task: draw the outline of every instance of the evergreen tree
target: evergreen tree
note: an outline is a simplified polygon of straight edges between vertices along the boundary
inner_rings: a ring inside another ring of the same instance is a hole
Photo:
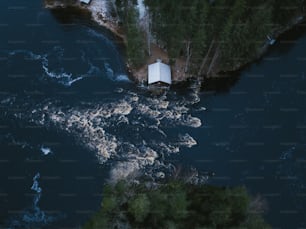
[[[172,63],[178,58],[182,57],[186,60],[185,70],[200,73],[207,67],[212,65],[212,58],[217,57],[217,62],[224,69],[235,69],[235,67],[245,63],[257,55],[267,40],[267,36],[280,27],[285,25],[305,10],[306,0],[260,0],[256,1],[248,0],[192,0],[188,1],[182,0],[145,0],[144,2],[148,7],[151,19],[151,28],[152,34],[158,44],[167,50]],[[143,38],[137,34],[142,32],[134,26],[129,26],[128,39],[130,48],[128,48],[128,56],[132,58],[136,64],[140,64],[145,54],[136,49],[137,44],[143,48]],[[131,0],[116,0],[117,4],[121,10],[122,18],[126,18],[127,7],[136,3]],[[131,41],[133,38],[135,42]]]
[[[129,201],[128,206],[128,212],[130,213],[137,223],[142,223],[148,215],[150,211],[150,201],[147,196],[146,194],[140,194],[135,198]]]
[[[254,228],[261,228],[266,229],[270,228],[264,221],[260,215],[250,214],[249,210],[250,206],[250,198],[244,188],[226,188],[203,185],[198,186],[185,184],[179,181],[171,181],[167,184],[161,184],[158,188],[148,189],[144,184],[134,185],[129,185],[121,182],[124,192],[118,191],[118,184],[105,190],[104,198],[102,208],[84,228],[89,229],[96,228],[103,229],[116,228],[119,221],[122,226],[126,223],[126,227],[133,228],[174,228],[178,229],[193,228]],[[105,198],[114,198],[116,201],[111,201],[115,206],[111,204],[111,208],[104,206],[109,200],[105,201]],[[106,207],[109,211],[104,211]]]

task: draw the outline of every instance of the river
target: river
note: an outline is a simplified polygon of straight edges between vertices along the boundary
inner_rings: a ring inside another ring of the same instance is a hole
[[[208,179],[208,183],[219,185],[245,185],[251,194],[262,196],[267,206],[265,217],[272,226],[280,228],[301,228],[306,226],[305,218],[306,194],[306,160],[305,156],[306,136],[306,85],[305,70],[306,31],[303,25],[282,37],[263,59],[234,75],[231,81],[211,82],[203,85],[195,81],[173,87],[161,95],[154,95],[144,86],[137,86],[128,79],[120,48],[111,34],[91,22],[86,13],[68,11],[54,12],[44,9],[40,1],[26,2],[14,0],[0,3],[0,142],[1,146],[0,159],[0,225],[6,228],[43,228],[76,227],[83,224],[100,205],[102,189],[106,182],[112,182],[128,176],[133,177],[142,172],[156,180],[161,172],[168,174],[175,167],[195,168],[201,175],[211,170],[217,175]]]

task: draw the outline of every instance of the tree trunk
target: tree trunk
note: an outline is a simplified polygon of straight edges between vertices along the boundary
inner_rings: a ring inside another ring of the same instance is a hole
[[[210,53],[214,45],[215,41],[214,39],[213,39],[210,45],[209,50],[208,50],[206,55],[203,60],[199,70],[198,75],[201,75],[203,70],[205,66]]]
[[[148,49],[148,55],[151,56],[151,38],[150,23],[150,13],[148,12],[148,8],[147,11],[147,15],[145,16],[146,20],[145,18],[146,22],[147,37]]]
[[[191,49],[191,42],[189,39],[186,43],[186,53],[187,57],[185,65],[185,70],[184,68],[185,73],[188,72],[189,69],[189,65],[192,54]]]
[[[207,72],[207,75],[209,75],[215,63],[215,62],[219,55],[219,47],[217,47],[214,55],[210,65]]]

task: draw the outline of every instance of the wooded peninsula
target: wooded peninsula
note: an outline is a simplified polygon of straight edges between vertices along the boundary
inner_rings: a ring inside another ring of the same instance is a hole
[[[129,62],[136,68],[145,64],[147,59],[151,54],[152,43],[155,44],[167,53],[169,58],[169,62],[173,67],[179,59],[183,65],[183,71],[188,75],[204,76],[209,77],[219,76],[226,72],[238,70],[244,65],[261,57],[270,45],[274,44],[276,38],[281,34],[304,19],[306,0],[260,0],[256,1],[248,0],[192,0],[188,1],[182,0],[144,0],[147,14],[139,24],[138,19],[137,0],[116,0],[116,8],[124,28],[127,39],[127,54]]]
[[[167,64],[171,65],[173,82],[183,81],[190,77],[195,77],[201,79],[212,77],[224,77],[229,73],[240,69],[247,64],[262,57],[269,47],[275,43],[279,35],[287,31],[304,20],[306,13],[306,0],[260,0],[256,1],[248,0],[122,0],[99,1],[92,0],[89,5],[80,4],[79,0],[45,0],[46,7],[53,8],[60,8],[68,6],[76,6],[82,9],[87,9],[91,12],[93,19],[101,25],[111,30],[123,42],[126,49],[126,58],[127,66],[131,73],[131,77],[137,81],[146,81],[147,71],[147,66],[160,59]]]

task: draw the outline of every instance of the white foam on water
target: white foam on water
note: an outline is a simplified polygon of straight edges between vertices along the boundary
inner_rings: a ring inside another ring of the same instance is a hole
[[[144,115],[146,115],[153,119],[157,119],[161,114],[161,112],[159,110],[150,108],[149,106],[141,103],[139,103],[137,107],[138,112]]]
[[[120,57],[121,55],[118,50],[118,49],[114,43],[114,42],[109,39],[101,33],[96,31],[92,29],[88,29],[87,31],[88,35],[92,36],[92,37],[100,39],[105,43],[106,43],[108,47],[112,49],[111,52],[115,54],[116,60],[121,72],[125,72],[124,71],[122,68],[122,62]],[[121,78],[117,77],[118,79],[116,80],[120,81],[120,79]],[[93,3],[92,4],[91,2],[90,7],[92,7]],[[109,65],[109,63],[105,63],[108,65]],[[120,76],[120,74],[117,75]],[[95,3],[97,2],[96,0]],[[126,74],[121,74],[124,75]],[[99,18],[98,20],[100,20]]]
[[[7,54],[9,54],[9,56],[14,56],[18,54],[25,54],[27,58],[28,58],[32,60],[38,60],[42,59],[42,55],[36,54],[31,51],[27,50],[19,49],[21,50],[15,50],[11,51]]]
[[[73,76],[73,74],[71,73],[64,72],[64,68],[62,68],[59,70],[55,71],[51,71],[49,68],[49,63],[48,56],[44,56],[42,59],[42,67],[46,75],[51,78],[56,79],[57,81],[65,86],[70,86],[74,83],[87,77],[93,76],[94,75],[98,75],[100,72],[101,71],[99,67],[95,66],[89,61],[87,61],[87,63],[89,66],[89,68],[87,72],[78,76]]]
[[[196,117],[192,117],[191,115],[188,115],[182,124],[190,127],[197,128],[201,127],[202,125],[201,121],[200,119]]]
[[[179,143],[180,145],[190,148],[196,145],[197,145],[197,141],[193,138],[187,133],[183,135],[179,135],[179,141],[180,139]]]
[[[144,145],[143,146],[138,148],[132,144],[130,144],[126,143],[130,149],[126,156],[125,154],[124,161],[123,159],[119,162],[115,163],[110,172],[110,181],[112,182],[116,182],[119,180],[126,179],[128,178],[132,180],[138,176],[141,169],[142,169],[148,166],[154,166],[158,157],[159,157],[159,154],[151,148]]]
[[[8,229],[21,228],[31,229],[34,228],[40,228],[49,224],[61,218],[59,215],[54,215],[48,214],[42,210],[41,210],[39,206],[39,202],[41,198],[42,193],[42,189],[39,185],[40,174],[38,171],[33,178],[33,183],[31,187],[31,188],[35,193],[34,197],[33,195],[32,205],[31,207],[23,210],[21,214],[10,221]]]
[[[42,67],[46,75],[51,78],[59,80],[58,81],[58,82],[66,86],[70,86],[74,83],[84,78],[86,76],[81,76],[74,78],[73,77],[72,73],[65,73],[62,68],[60,72],[56,72],[49,70],[48,61],[47,57],[45,57],[42,62]]]
[[[106,69],[106,74],[109,79],[114,80],[114,72],[112,68],[111,68],[109,63],[105,62],[104,65],[105,71]]]
[[[119,94],[123,92],[125,90],[122,88],[116,88],[114,91],[114,92],[119,93]]]
[[[63,85],[68,87],[78,81],[91,76],[100,74],[101,70],[98,66],[94,66],[90,61],[85,58],[85,54],[83,53],[81,57],[83,61],[84,62],[89,66],[88,70],[86,73],[74,76],[72,73],[66,72],[64,71],[64,67],[55,70],[51,70],[49,64],[49,60],[50,56],[54,56],[58,59],[57,61],[61,62],[61,58],[62,58],[64,54],[64,50],[63,48],[59,46],[55,46],[51,52],[50,53],[41,55],[33,53],[32,51],[26,50],[14,50],[10,52],[9,51],[9,56],[14,56],[18,54],[23,54],[27,58],[31,60],[40,60],[45,74],[50,78],[56,79],[57,82]]]
[[[52,148],[46,147],[42,145],[40,148],[40,149],[43,154],[44,155],[48,155],[53,153],[51,149]]]
[[[206,107],[201,107],[196,110],[199,112],[208,110],[206,108]]]
[[[89,61],[86,62],[88,63],[90,67],[86,74],[83,75],[86,76],[90,76],[95,74],[99,74],[101,72],[100,68],[94,65]]]
[[[59,83],[60,83],[66,86],[70,86],[74,83],[100,70],[99,69],[99,68],[89,63],[90,67],[87,73],[77,77],[73,77],[72,73],[70,73],[64,72],[63,68],[58,71],[53,71],[49,69],[49,67],[48,54],[41,55],[33,53],[32,51],[26,50],[13,50],[8,53],[9,56],[14,56],[18,54],[23,54],[27,58],[31,60],[40,60],[42,64],[42,68],[47,76],[54,79],[57,79]],[[60,47],[59,46],[55,46],[52,50],[56,53],[56,57],[60,59],[63,55],[64,50]]]
[[[132,161],[120,162],[118,163],[111,169],[110,174],[110,181],[115,183],[116,182],[120,180],[122,180],[132,176],[133,174],[136,178],[137,172],[138,172],[140,168],[138,163],[137,160],[130,160]]]
[[[172,144],[167,144],[163,142],[159,143],[158,146],[159,146],[161,151],[167,154],[175,153],[179,153],[180,151],[180,147],[176,145]]]
[[[115,77],[116,79],[116,81],[122,81],[131,82],[128,76],[124,74],[120,74]]]
[[[293,155],[292,155],[296,148],[294,145],[293,147],[292,147],[289,149],[281,153],[280,160],[286,160],[291,159]]]
[[[77,142],[82,145],[95,152],[100,163],[104,163],[111,159],[115,159],[118,163],[113,163],[114,165],[110,174],[111,179],[117,180],[128,176],[132,176],[141,170],[149,167],[156,168],[151,170],[155,172],[165,170],[165,166],[162,161],[165,155],[179,152],[185,148],[190,148],[197,145],[197,141],[190,135],[193,132],[177,133],[176,139],[170,132],[173,126],[179,128],[180,126],[190,128],[199,128],[201,125],[201,120],[197,117],[192,116],[190,110],[191,102],[183,98],[177,101],[168,100],[167,95],[156,97],[148,97],[120,88],[117,93],[120,98],[113,99],[99,103],[87,104],[86,108],[79,107],[63,108],[54,105],[50,102],[35,109],[35,116],[38,124],[45,125],[50,122],[54,125],[74,136]],[[142,137],[143,133],[147,135],[148,131],[152,132],[152,138],[147,141]],[[127,135],[126,130],[131,130]],[[166,137],[169,135],[173,136],[170,138]],[[38,118],[37,114],[42,114]]]
[[[36,191],[36,193],[41,193],[42,190],[39,186],[38,180],[40,177],[40,173],[37,173],[33,178],[33,183],[31,187],[31,190]],[[35,203],[37,203],[36,201]]]
[[[121,119],[126,115],[130,113],[132,109],[126,102],[115,104],[108,104],[110,109],[106,109],[106,107],[100,107],[96,109],[90,110],[82,110],[78,111],[74,110],[70,110],[67,112],[61,112],[51,113],[50,120],[56,125],[75,135],[80,132],[79,140],[86,146],[90,149],[96,152],[99,159],[101,163],[102,163],[109,159],[113,156],[116,155],[116,151],[118,144],[116,137],[108,133],[103,129],[106,124],[106,119],[110,119],[111,117],[116,116]]]
[[[87,34],[91,36],[92,37],[98,38],[102,40],[110,46],[115,49],[115,47],[114,43],[110,40],[104,35],[101,33],[96,31],[96,30],[88,28],[87,30]],[[116,49],[116,54],[118,54],[117,50]]]
[[[127,82],[131,82],[127,75],[123,74],[116,74],[108,62],[105,62],[104,65],[104,69],[105,67],[106,74],[108,78],[109,79],[113,81],[116,81],[121,82],[119,81]]]

